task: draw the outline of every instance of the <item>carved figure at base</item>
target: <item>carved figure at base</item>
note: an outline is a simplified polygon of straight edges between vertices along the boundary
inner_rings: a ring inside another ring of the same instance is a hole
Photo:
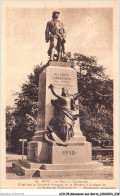
[[[52,93],[58,99],[54,100],[51,100],[51,102],[54,108],[54,115],[52,119],[50,120],[49,125],[47,129],[47,134],[45,135],[45,139],[49,142],[55,142],[60,145],[67,145],[67,143],[74,135],[74,125],[75,121],[79,115],[79,113],[77,117],[73,115],[73,111],[78,109],[80,107],[74,103],[80,95],[80,94],[69,95],[68,92],[67,88],[62,88],[62,92],[61,96],[57,94],[56,93],[53,85],[50,85],[49,88],[50,88]]]
[[[55,56],[56,58],[56,60],[59,61],[61,60],[65,53],[65,49],[64,45],[66,41],[66,35],[63,23],[58,20],[60,12],[56,11],[54,11],[52,15],[52,17],[53,19],[47,23],[45,34],[45,38],[47,43],[50,42],[49,50],[48,51],[48,55],[50,56],[50,60],[55,60]],[[57,51],[57,55],[56,53]]]

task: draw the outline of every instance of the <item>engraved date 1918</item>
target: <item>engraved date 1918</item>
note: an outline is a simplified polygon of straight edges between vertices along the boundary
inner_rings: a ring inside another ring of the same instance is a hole
[[[62,151],[62,154],[65,155],[74,155],[78,152],[72,151]]]

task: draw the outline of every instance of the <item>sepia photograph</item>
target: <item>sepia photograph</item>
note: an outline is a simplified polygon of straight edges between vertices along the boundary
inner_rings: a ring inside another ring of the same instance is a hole
[[[9,2],[2,2],[2,23],[3,27],[2,35],[3,39],[2,44],[2,86],[3,90],[2,103],[3,126],[2,133],[2,188],[48,188],[57,188],[61,189],[66,188],[72,189],[83,188],[87,189],[92,188],[99,189],[112,188],[110,189],[118,188],[118,167],[119,161],[118,153],[119,143],[118,138],[119,134],[118,125],[118,44],[118,2],[80,2],[34,2]],[[8,183],[5,186],[4,182]]]

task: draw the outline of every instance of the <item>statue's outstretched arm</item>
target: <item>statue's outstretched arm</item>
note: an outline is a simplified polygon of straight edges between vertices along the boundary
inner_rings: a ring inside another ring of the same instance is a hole
[[[64,100],[64,98],[63,97],[56,94],[54,88],[54,87],[51,83],[49,87],[50,88],[53,95],[59,99]]]
[[[81,93],[78,93],[74,95],[73,101],[75,102],[78,98],[79,97],[81,96]]]
[[[72,110],[76,110],[79,109],[79,105],[76,105],[75,102],[77,99],[77,98],[81,96],[81,93],[76,93],[78,94],[74,94],[74,98],[72,98],[71,102],[71,106]]]

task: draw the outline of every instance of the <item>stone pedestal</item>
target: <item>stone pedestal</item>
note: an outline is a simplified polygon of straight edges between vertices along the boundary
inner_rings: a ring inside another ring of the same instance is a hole
[[[38,162],[47,162],[51,159],[46,158],[49,150],[48,144],[44,141],[44,136],[47,130],[47,127],[49,123],[53,116],[53,107],[51,103],[51,99],[56,99],[51,92],[52,91],[48,88],[50,84],[53,84],[58,94],[61,95],[61,90],[64,86],[68,89],[68,93],[70,94],[74,94],[78,92],[77,81],[77,71],[71,68],[69,63],[59,62],[50,62],[48,67],[40,74],[39,78],[39,82],[38,103],[38,113],[37,126],[37,130],[34,135],[31,142],[28,143],[27,158],[28,160]],[[86,139],[83,135],[80,129],[80,125],[79,118],[75,121],[74,130],[74,136],[72,139],[73,143],[85,141]],[[75,110],[74,114],[78,114],[80,112]],[[41,154],[41,159],[40,157]],[[42,157],[45,156],[44,158]]]
[[[28,142],[27,156],[27,160],[21,160],[13,163],[13,168],[17,171],[21,172],[21,175],[24,175],[28,177],[34,177],[32,176],[43,178],[67,178],[75,176],[75,177],[80,179],[80,176],[87,175],[89,176],[94,175],[94,179],[101,175],[101,179],[104,178],[104,175],[112,175],[112,168],[104,168],[102,164],[98,162],[92,161],[92,154],[91,143],[86,141],[86,139],[83,135],[80,129],[80,125],[79,118],[75,121],[74,128],[74,137],[71,138],[67,144],[67,146],[57,145],[56,143],[50,144],[46,142],[44,137],[47,130],[48,125],[53,116],[53,107],[51,104],[51,99],[55,99],[55,98],[48,87],[51,84],[53,84],[57,93],[57,94],[61,95],[61,89],[66,86],[69,94],[74,94],[78,92],[77,81],[77,75],[76,70],[70,68],[70,63],[56,62],[50,62],[48,67],[40,74],[39,81],[38,106],[38,115],[37,130],[33,136],[32,141]],[[79,111],[75,111],[75,115],[79,113]]]

